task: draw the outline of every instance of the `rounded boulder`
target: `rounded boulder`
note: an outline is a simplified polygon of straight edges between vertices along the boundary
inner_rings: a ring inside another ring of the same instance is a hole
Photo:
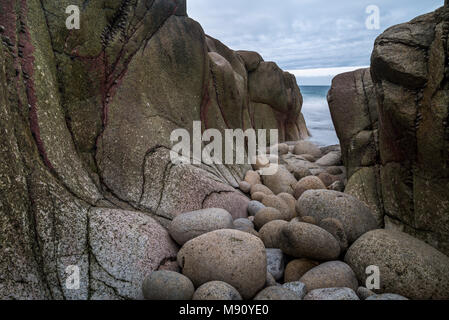
[[[274,208],[264,208],[257,213],[255,217],[254,224],[256,226],[257,230],[260,230],[263,226],[272,221],[277,220],[283,220],[283,216],[280,212],[280,211]]]
[[[442,300],[449,300],[449,257],[424,242],[404,233],[398,231],[378,229],[367,233],[357,240],[349,249],[345,257],[345,262],[352,267],[360,282],[364,283],[367,279],[366,270],[367,266],[378,266],[381,277],[381,289],[378,293],[395,293],[416,300],[427,300],[431,299]]]
[[[142,289],[145,300],[160,300],[191,300],[195,289],[192,281],[182,274],[170,271],[157,271],[153,272],[145,278]]]
[[[350,195],[339,192],[327,190],[309,190],[304,193],[298,201],[296,208],[298,212],[301,216],[312,216],[316,218],[318,223],[327,218],[333,218],[339,220],[342,224],[350,245],[361,236],[367,232],[378,228],[377,223],[373,213],[367,205]]]
[[[321,264],[305,273],[299,280],[304,283],[309,291],[317,289],[326,288],[345,287],[357,291],[358,287],[358,281],[354,272],[347,264],[340,261],[332,261],[325,263]]]
[[[280,240],[281,250],[286,254],[298,258],[306,258],[314,260],[325,261],[335,260],[339,257],[340,251],[340,246],[337,240],[327,231],[317,226],[294,220],[282,228]]]
[[[223,209],[213,208],[205,209],[193,212],[185,213],[177,216],[169,225],[169,234],[179,245],[183,245],[190,240],[209,232],[222,229],[233,229],[233,219],[230,213]]]
[[[263,241],[266,248],[274,248],[279,249],[280,247],[280,239],[281,231],[284,226],[288,224],[288,222],[283,220],[275,220],[266,224],[260,229],[259,233],[262,240]]]
[[[321,179],[315,176],[309,176],[302,179],[295,185],[294,194],[295,199],[299,199],[306,191],[311,190],[317,190],[326,189],[326,187],[322,181],[321,180]]]
[[[317,262],[312,260],[306,259],[295,259],[287,264],[284,274],[284,282],[286,283],[299,281],[302,277],[305,274],[312,269],[318,266],[320,264]]]
[[[265,289],[258,294],[258,295],[253,299],[257,301],[270,300],[278,301],[287,300],[291,301],[294,300],[301,300],[301,296],[296,293],[293,291],[284,287],[278,286],[272,286]]]
[[[198,288],[195,292],[193,296],[193,300],[198,301],[239,301],[243,299],[240,294],[235,288],[228,284],[224,282],[220,281],[213,281],[204,284]]]
[[[238,290],[244,299],[249,299],[255,296],[264,286],[266,281],[267,265],[266,251],[262,241],[258,238],[252,235],[236,230],[218,230],[201,236],[190,241],[185,244],[178,253],[178,263],[183,270],[183,274],[189,278],[198,287],[208,282],[215,281],[222,281],[229,284]]]

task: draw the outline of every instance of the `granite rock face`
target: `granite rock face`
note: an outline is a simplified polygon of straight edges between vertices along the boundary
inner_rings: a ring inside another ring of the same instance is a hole
[[[330,106],[337,132],[341,141],[344,162],[347,167],[349,180],[346,191],[364,201],[377,212],[379,220],[385,216],[386,227],[404,231],[426,242],[449,255],[449,117],[448,56],[449,8],[445,7],[419,17],[409,22],[389,28],[376,40],[369,70],[360,70],[335,77],[329,97]]]
[[[170,132],[181,127],[192,133],[193,121],[201,121],[202,129],[250,128],[281,129],[281,140],[297,140],[308,135],[301,112],[302,97],[293,77],[254,53],[233,52],[216,40],[206,36],[199,24],[187,17],[185,0],[88,1],[74,0],[69,3],[83,8],[80,30],[68,30],[65,26],[65,2],[51,1],[14,0],[0,2],[0,189],[0,249],[1,299],[118,299],[141,298],[141,284],[146,275],[157,270],[178,270],[174,261],[178,249],[164,228],[178,214],[209,208],[224,208],[235,218],[246,217],[249,199],[235,189],[250,166],[229,166],[177,165],[170,162]],[[66,290],[66,268],[78,265],[81,278],[80,290]],[[133,245],[131,252],[124,249]]]

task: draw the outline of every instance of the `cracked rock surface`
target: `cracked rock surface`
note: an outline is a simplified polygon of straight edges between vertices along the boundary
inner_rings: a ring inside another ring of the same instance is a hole
[[[65,29],[67,1],[13,0],[0,2],[0,223],[0,299],[141,299],[141,284],[146,275],[156,270],[178,270],[175,261],[178,249],[164,227],[180,213],[214,207],[226,209],[235,217],[246,217],[247,198],[236,189],[249,167],[239,166],[173,165],[169,158],[171,130],[182,128],[192,132],[192,121],[201,121],[203,129],[253,128],[280,129],[281,141],[296,140],[309,136],[301,111],[302,96],[292,76],[252,52],[234,52],[216,40],[205,35],[200,25],[187,16],[185,0],[129,0],[69,1],[81,9],[81,27],[78,31]],[[79,266],[80,290],[68,290],[66,284],[68,266]]]

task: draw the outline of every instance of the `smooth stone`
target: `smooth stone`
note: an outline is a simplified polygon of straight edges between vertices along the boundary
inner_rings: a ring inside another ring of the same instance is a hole
[[[377,228],[377,222],[374,215],[368,206],[354,197],[347,194],[328,190],[309,190],[304,193],[298,201],[296,208],[300,216],[314,216],[319,222],[327,218],[334,218],[340,221],[344,228],[349,244],[351,244],[361,236],[367,232]]]
[[[332,151],[322,157],[318,160],[316,162],[317,165],[329,167],[332,166],[337,166],[341,164],[342,162],[341,156],[341,152],[339,151]]]
[[[262,202],[264,198],[267,195],[261,192],[256,192],[251,195],[252,202],[253,201],[255,201]]]
[[[276,154],[280,156],[284,155],[289,153],[289,147],[287,144],[283,143],[276,145],[269,148],[268,150],[270,154]]]
[[[366,233],[351,246],[345,256],[345,262],[351,266],[360,282],[364,284],[367,279],[366,268],[373,265],[379,267],[381,276],[381,288],[378,293],[395,293],[414,300],[449,300],[449,257],[422,241],[399,231],[379,229]]]
[[[261,184],[261,179],[260,175],[256,171],[250,170],[245,174],[244,181],[250,184],[251,186]]]
[[[301,299],[303,299],[307,293],[307,288],[305,284],[299,281],[295,281],[297,282],[289,282],[282,285],[282,287],[286,288],[296,293],[300,298]]]
[[[252,229],[240,230],[242,231],[252,235],[260,239],[260,235],[259,234],[256,230],[251,228]]]
[[[198,301],[239,301],[243,299],[240,294],[235,288],[228,284],[224,282],[220,281],[213,281],[204,284],[198,288],[195,292],[193,296],[193,300]]]
[[[178,263],[182,269],[184,275],[191,279],[195,286],[198,287],[205,283],[212,281],[222,281],[227,283],[236,288],[244,299],[249,299],[255,296],[264,286],[266,281],[267,265],[266,251],[262,241],[258,238],[252,235],[236,230],[219,230],[201,236],[190,241],[183,246],[178,254]]]
[[[326,261],[336,260],[339,256],[340,252],[340,247],[338,241],[327,231],[317,226],[293,220],[288,225],[284,226],[281,232],[281,250],[286,254],[298,258],[308,258],[313,260]]]
[[[265,288],[273,286],[277,286],[279,285],[276,281],[276,280],[270,272],[267,272],[267,278],[265,286]]]
[[[265,289],[260,292],[260,293],[253,299],[257,301],[270,300],[278,301],[285,300],[301,300],[301,297],[296,293],[288,289],[281,286],[273,286]]]
[[[334,181],[335,180],[334,177],[326,172],[323,172],[319,174],[318,177],[323,183],[326,186],[324,187],[329,187]]]
[[[247,231],[249,229],[254,229],[254,224],[249,219],[241,218],[240,219],[234,220],[234,228],[237,230],[243,231]]]
[[[260,236],[266,248],[273,248],[280,249],[280,237],[281,231],[284,226],[288,224],[289,223],[283,220],[274,220],[264,225],[259,231]]]
[[[272,274],[274,278],[278,281],[282,279],[284,274],[285,266],[285,257],[282,251],[279,249],[268,248],[267,250],[266,248],[267,260],[267,271]]]
[[[257,229],[258,230],[259,230],[266,224],[272,221],[277,220],[283,220],[283,215],[277,209],[273,208],[264,208],[257,213],[255,217],[254,223]]]
[[[145,300],[191,300],[195,290],[194,286],[191,280],[182,274],[170,271],[157,271],[153,272],[145,278],[142,289]]]
[[[400,295],[387,293],[385,294],[381,294],[377,295],[377,294],[372,295],[365,299],[370,301],[373,300],[388,300],[397,301],[410,300]]]
[[[320,148],[321,152],[325,155],[331,152],[341,152],[341,146],[339,145],[330,145],[332,146],[328,146],[322,147]]]
[[[253,200],[254,201],[250,201],[248,205],[248,215],[250,216],[254,216],[261,210],[265,208],[266,208],[261,202]]]
[[[168,229],[170,235],[179,245],[183,245],[190,240],[209,232],[222,229],[231,229],[234,227],[233,223],[233,219],[230,213],[223,209],[212,208],[186,213],[178,215],[170,224]]]
[[[344,172],[341,167],[335,166],[331,166],[327,168],[326,167],[326,172],[332,175],[340,175],[344,173]]]
[[[288,193],[293,195],[295,185],[296,185],[297,181],[293,175],[286,169],[286,167],[281,165],[275,174],[271,175],[264,176],[263,179],[264,185],[268,187],[275,195],[282,193]]]
[[[243,181],[239,183],[239,189],[246,194],[250,193],[251,187],[251,185],[247,182]]]
[[[281,214],[282,218],[280,219],[288,221],[292,219],[292,213],[288,203],[280,197],[275,195],[271,195],[269,196],[265,196],[262,202],[263,205],[268,208],[274,208],[278,210]]]
[[[297,260],[293,260],[287,264],[284,274],[284,281],[285,283],[294,282],[298,282],[303,276],[305,274],[312,269],[318,266],[319,262],[307,259],[295,259]]]
[[[356,292],[360,300],[365,300],[369,297],[376,294],[374,292],[370,290],[365,287],[359,287]]]
[[[309,223],[307,224],[317,225],[317,221],[314,217],[308,216],[303,216],[305,217],[300,217],[299,220],[300,222]]]
[[[309,154],[303,154],[299,156],[306,161],[313,163],[316,161],[316,157],[313,156]]]
[[[345,186],[343,182],[339,180],[338,180],[334,182],[327,188],[330,190],[339,192],[343,192],[345,190]]]
[[[303,155],[308,154],[316,158],[321,158],[322,154],[321,150],[314,144],[308,141],[300,141],[295,145],[293,153],[296,155]]]
[[[349,246],[346,234],[344,230],[344,228],[342,224],[339,220],[331,218],[328,218],[323,220],[317,225],[327,231],[335,237],[338,241],[340,245],[341,252],[346,252]]]
[[[317,289],[310,292],[304,297],[304,300],[313,300],[322,301],[329,300],[333,301],[344,300],[360,300],[357,295],[352,289],[348,288],[324,288],[320,289]]]
[[[269,188],[262,184],[256,184],[251,187],[251,195],[255,194],[253,193],[258,193],[258,192],[262,193],[266,195],[273,195],[273,193]]]
[[[314,176],[309,176],[300,180],[296,185],[294,191],[294,195],[295,199],[300,199],[303,194],[304,193],[309,190],[315,190],[326,189],[326,187],[322,181],[318,177]]]
[[[253,161],[254,165],[253,166],[254,170],[260,170],[269,166],[270,165],[270,161],[268,157],[265,155],[261,155],[256,157],[255,161]]]
[[[312,174],[310,170],[306,168],[296,168],[293,172],[294,177],[299,181],[300,180],[308,176],[312,176]]]
[[[355,291],[358,289],[358,281],[354,272],[350,266],[340,261],[332,261],[321,264],[310,270],[301,277],[299,281],[303,282],[307,287],[309,291],[311,291],[316,289],[327,288],[344,287],[349,288]]]
[[[280,198],[288,205],[289,209],[289,214],[286,220],[289,221],[293,219],[297,216],[296,211],[296,199],[290,194],[286,193],[282,193],[277,196]]]

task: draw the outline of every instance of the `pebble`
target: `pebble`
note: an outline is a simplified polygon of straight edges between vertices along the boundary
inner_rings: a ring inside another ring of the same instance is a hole
[[[298,201],[296,205],[297,212],[302,216],[314,216],[319,222],[324,219],[329,218],[338,219],[342,224],[350,245],[361,236],[367,232],[378,228],[377,222],[370,208],[364,203],[352,196],[347,194],[328,190],[309,190],[304,193]]]
[[[300,180],[296,185],[294,191],[294,195],[295,199],[299,199],[303,194],[304,193],[309,190],[315,190],[326,189],[326,187],[322,181],[318,177],[314,176],[309,176]]]
[[[253,200],[254,201],[250,201],[248,205],[248,215],[250,216],[254,216],[261,210],[267,207],[261,203],[261,202]]]
[[[261,179],[260,174],[255,171],[251,170],[247,172],[245,176],[244,181],[248,183],[252,186],[254,185],[261,184]]]
[[[284,275],[284,281],[285,283],[292,282],[296,282],[300,280],[303,276],[305,274],[312,269],[318,266],[319,262],[307,259],[297,259],[288,263],[285,270]]]
[[[249,229],[254,229],[254,224],[249,219],[241,218],[240,219],[234,220],[234,228],[237,230],[243,231],[247,231]]]
[[[275,248],[280,249],[281,244],[280,243],[280,237],[281,231],[284,226],[288,224],[289,223],[283,220],[276,220],[268,223],[263,226],[259,231],[260,236],[266,248]]]
[[[220,229],[230,229],[234,228],[233,219],[230,213],[223,209],[212,208],[186,213],[178,215],[169,225],[169,234],[179,245],[183,245],[187,242],[203,234]]]
[[[317,226],[300,222],[294,220],[282,228],[281,235],[281,248],[284,253],[293,257],[300,258],[308,258],[313,260],[326,261],[336,260],[340,254],[340,247],[338,241],[327,231]]]
[[[253,299],[257,301],[270,300],[280,301],[283,300],[301,300],[300,296],[294,292],[286,288],[279,286],[272,286],[265,289],[258,294],[258,295]]]
[[[195,292],[193,296],[193,300],[200,301],[238,301],[243,299],[240,294],[235,288],[228,284],[224,282],[220,281],[213,281],[204,284],[198,288]]]
[[[395,301],[408,300],[410,300],[400,295],[394,294],[390,294],[386,293],[388,294],[378,294],[380,295],[375,294],[370,296],[365,300],[391,300]]]
[[[278,281],[282,279],[284,275],[285,265],[285,257],[283,253],[280,249],[276,249],[268,248],[270,249],[266,249],[267,259],[267,271],[272,274],[274,278]]]
[[[340,245],[341,252],[345,252],[348,248],[348,242],[347,237],[342,224],[339,220],[332,218],[326,218],[328,219],[324,219],[317,225],[327,231],[335,237],[338,241]]]
[[[354,272],[348,265],[343,262],[339,261],[332,261],[321,264],[310,270],[301,277],[300,281],[304,283],[307,287],[309,291],[316,289],[326,288],[343,287],[349,288],[355,291],[358,289],[358,281]]]
[[[281,197],[273,195],[266,195],[262,201],[263,205],[268,208],[274,208],[278,210],[281,214],[282,215],[281,219],[284,220],[289,221],[293,218],[293,214],[289,205],[286,201],[284,201]]]
[[[272,221],[277,220],[283,220],[283,216],[280,212],[280,211],[274,208],[264,208],[257,213],[255,217],[254,223],[257,229],[258,230],[259,230],[266,224]]]
[[[348,288],[325,288],[321,289],[317,289],[310,292],[304,297],[304,300],[320,300],[318,301],[330,300],[334,301],[341,300],[360,300],[357,295],[352,289]]]
[[[299,281],[295,281],[297,282],[291,282],[285,283],[282,287],[286,288],[296,293],[300,299],[303,299],[307,293],[307,288],[305,284]]]
[[[177,261],[184,275],[191,279],[195,286],[198,287],[208,282],[215,281],[222,281],[229,284],[238,290],[243,299],[251,299],[265,286],[267,270],[267,261],[265,248],[262,241],[258,238],[252,235],[236,230],[217,230],[203,235],[190,241],[183,246],[178,254]]]
[[[251,187],[251,195],[253,195],[255,193],[262,193],[266,195],[274,195],[272,191],[267,187],[264,185],[260,184],[256,184]]]
[[[251,195],[251,199],[254,201],[262,202],[264,198],[267,195],[261,192],[256,192]]]
[[[374,292],[370,290],[365,287],[359,287],[357,290],[357,294],[361,300],[365,300],[369,297],[376,294]]]
[[[250,193],[251,187],[252,186],[248,183],[249,182],[243,181],[239,183],[239,189],[243,192],[247,194]]]
[[[192,281],[183,275],[172,271],[155,271],[145,278],[142,289],[145,300],[191,300],[195,289]]]

